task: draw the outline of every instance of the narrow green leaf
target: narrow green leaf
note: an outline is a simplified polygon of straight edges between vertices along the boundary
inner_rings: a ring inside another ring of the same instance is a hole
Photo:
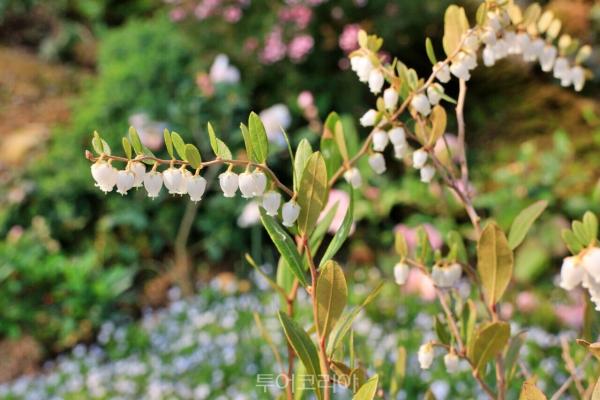
[[[181,160],[187,161],[185,151],[185,143],[181,137],[177,132],[172,132],[171,135],[172,142],[175,149],[179,156]]]
[[[252,143],[252,147],[254,154],[254,161],[258,163],[265,163],[267,159],[268,153],[268,140],[265,129],[263,123],[260,118],[255,112],[251,112],[248,122],[249,133],[250,139]]]
[[[130,141],[125,137],[123,137],[122,140],[122,144],[124,151],[125,154],[128,159],[131,159],[132,153],[132,147]]]
[[[134,127],[130,127],[129,130],[129,139],[132,145],[134,150],[137,155],[143,155],[143,146],[136,130]]]
[[[427,264],[431,256],[432,251],[429,239],[427,232],[422,225],[417,228],[417,248],[416,253],[418,258],[420,262]]]
[[[462,325],[462,332],[465,342],[468,350],[473,346],[474,342],[475,330],[476,326],[477,314],[477,309],[475,303],[470,299],[468,299],[466,305],[463,310],[462,315],[461,321]]]
[[[266,214],[264,210],[260,207],[261,221],[267,232],[281,255],[286,261],[289,266],[296,277],[303,286],[307,285],[301,258],[297,250],[295,243],[283,227],[272,217]]]
[[[478,242],[477,249],[478,263],[477,268],[482,281],[483,290],[490,307],[499,301],[511,280],[513,269],[513,253],[509,246],[508,241],[504,233],[496,224],[492,222],[485,227]]]
[[[278,365],[283,366],[282,358],[271,336],[268,331],[265,327],[260,318],[260,316],[257,312],[253,312],[253,317],[261,335],[273,353]]]
[[[426,39],[426,52],[429,59],[432,65],[435,65],[437,62],[437,60],[431,39],[428,36]]]
[[[404,236],[401,231],[397,231],[395,234],[395,250],[398,255],[403,258],[408,257],[408,245]]]
[[[329,261],[323,267],[318,278],[316,288],[317,310],[317,326],[320,337],[327,338],[332,329],[336,324],[342,313],[347,303],[347,287],[345,277],[342,268],[334,261]]]
[[[105,154],[110,156],[111,154],[111,149],[107,142],[103,139],[101,139],[102,148],[102,152]]]
[[[583,220],[583,224],[587,234],[592,240],[597,239],[598,233],[598,220],[595,214],[589,211],[584,214]]]
[[[280,257],[278,263],[276,277],[276,281],[277,285],[281,287],[285,292],[288,296],[290,294],[295,280],[295,275],[292,270],[289,266],[284,257]]]
[[[348,149],[346,144],[346,140],[344,132],[344,128],[341,120],[338,120],[335,125],[334,134],[334,139],[337,145],[340,154],[343,160],[347,162],[349,159]]]
[[[378,375],[376,374],[370,378],[367,382],[362,385],[353,397],[353,400],[370,400],[374,399],[377,391],[378,383]]]
[[[100,136],[97,131],[94,131],[92,142],[92,145],[94,150],[98,155],[102,154],[104,149],[103,148],[102,140]]]
[[[283,312],[279,312],[278,315],[286,337],[289,343],[292,347],[305,367],[308,374],[313,376],[315,384],[319,382],[320,372],[320,365],[316,347],[306,332],[294,321]],[[322,391],[318,384],[316,384],[317,398],[322,399]]]
[[[445,325],[441,322],[437,316],[435,316],[434,319],[434,327],[437,336],[440,341],[441,342],[447,345],[450,345],[451,337],[446,325]]]
[[[165,128],[163,132],[165,146],[170,157],[173,159],[175,158],[173,149],[173,145],[171,135],[168,130],[168,129]]]
[[[256,162],[254,158],[254,151],[252,146],[252,142],[248,128],[245,124],[241,123],[240,126],[243,138],[246,151],[246,154],[249,160]]]
[[[195,169],[199,168],[201,164],[201,157],[200,153],[198,149],[195,145],[191,144],[186,144],[184,153],[187,161],[189,162],[191,167]]]
[[[334,112],[331,112],[325,121],[323,128],[323,132],[320,143],[320,150],[325,160],[328,175],[328,179],[330,179],[340,167],[342,163],[342,158],[335,139],[335,128],[337,123],[340,119],[338,114]]]
[[[502,320],[485,324],[480,328],[475,337],[474,345],[470,349],[472,354],[469,354],[469,358],[474,366],[475,370],[482,371],[487,362],[503,351],[510,337],[510,325]]]
[[[401,346],[398,348],[393,376],[391,377],[390,392],[391,398],[396,398],[396,396],[401,387],[403,382],[406,375],[406,367],[407,353],[405,348]]]
[[[319,266],[322,267],[326,262],[334,257],[342,246],[346,240],[349,234],[354,220],[353,216],[354,212],[354,191],[350,188],[350,203],[347,211],[343,221],[340,227],[335,234],[332,240],[326,250],[320,262]]]
[[[294,191],[297,192],[302,178],[302,174],[308,160],[313,153],[312,148],[310,144],[307,139],[302,139],[298,145],[296,150],[296,154],[294,160],[294,174],[293,178],[294,182]]]
[[[572,254],[577,254],[581,251],[583,247],[582,245],[571,230],[567,229],[563,229],[561,233],[562,238],[565,244],[569,250]]]
[[[320,222],[318,222],[313,232],[310,237],[309,241],[309,245],[312,252],[316,253],[320,247],[325,236],[334,218],[338,208],[339,203],[335,203],[328,211]]]
[[[525,342],[527,332],[524,331],[517,334],[511,338],[509,346],[506,352],[504,365],[505,367],[506,381],[511,382],[516,372],[518,364],[519,355],[522,347]]]
[[[226,144],[222,140],[217,137],[213,127],[210,121],[207,125],[207,129],[209,136],[209,141],[212,149],[215,155],[219,158],[228,160],[232,159],[232,154],[230,150]]]
[[[310,234],[314,227],[327,199],[328,190],[328,185],[326,168],[324,160],[320,152],[314,152],[307,161],[302,176],[298,190],[297,202],[300,207],[300,212],[297,224],[300,232],[304,234]]]
[[[521,211],[514,220],[509,233],[508,240],[510,248],[514,250],[516,248],[521,244],[536,219],[541,215],[548,205],[547,201],[543,200],[534,203]]]
[[[149,157],[156,158],[156,157],[152,151],[145,147],[143,147],[143,155],[147,157]],[[146,159],[142,161],[145,162],[143,163],[150,165],[154,165],[155,163],[155,161],[154,160]]]
[[[447,235],[447,242],[450,249],[456,253],[454,261],[458,261],[466,263],[468,259],[467,251],[463,240],[461,235],[456,231],[450,231]]]

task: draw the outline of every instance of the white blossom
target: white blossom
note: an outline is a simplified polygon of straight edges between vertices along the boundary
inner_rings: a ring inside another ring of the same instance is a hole
[[[379,152],[384,151],[388,144],[389,140],[388,134],[385,131],[377,129],[373,133],[372,139],[373,149],[374,150]]]
[[[434,83],[427,88],[427,96],[430,104],[434,106],[438,104],[442,97],[442,94],[444,94],[444,87],[438,83]]]
[[[234,197],[239,185],[238,180],[238,175],[230,171],[223,172],[219,176],[219,182],[221,189],[224,193],[224,197]]]
[[[267,214],[271,216],[277,216],[278,212],[281,202],[281,194],[275,191],[269,191],[263,195],[262,202],[262,206],[266,211]]]
[[[167,170],[163,171],[163,179],[164,185],[167,189],[170,194],[176,194],[180,191],[183,181],[184,176],[182,175],[180,170],[170,167]]]
[[[452,62],[451,66],[450,67],[450,72],[458,78],[467,81],[470,79],[470,74],[469,69],[467,65],[464,61],[460,60],[458,61]]]
[[[197,175],[193,175],[186,178],[186,188],[191,200],[197,202],[201,200],[206,188],[207,183],[206,179],[201,176]]]
[[[215,58],[209,72],[209,77],[213,83],[237,83],[240,79],[240,74],[238,69],[234,66],[230,65],[228,56],[224,54],[218,54]]]
[[[103,192],[107,193],[113,190],[113,189],[116,184],[118,171],[108,163],[102,161],[98,161],[91,166],[91,172],[96,184]]]
[[[344,175],[345,180],[355,189],[359,188],[362,184],[362,178],[360,172],[357,168],[353,167],[345,172]]]
[[[406,133],[403,127],[396,127],[391,129],[390,129],[388,133],[389,139],[394,146],[402,146],[406,145]]]
[[[374,94],[378,94],[381,90],[383,86],[385,80],[383,75],[379,69],[374,69],[370,72],[368,82],[370,91]]]
[[[134,173],[134,182],[133,187],[139,187],[143,186],[144,179],[146,171],[146,169],[145,165],[141,162],[137,161],[133,161],[130,166],[130,170]]]
[[[399,94],[394,88],[390,87],[383,92],[384,105],[387,110],[394,110],[396,107],[398,102]]]
[[[368,163],[375,173],[380,175],[384,173],[386,170],[386,166],[385,159],[383,155],[384,154],[378,153],[377,152],[368,157]]]
[[[148,194],[148,197],[152,198],[156,198],[159,194],[162,187],[163,181],[163,177],[161,173],[156,171],[152,171],[144,175],[144,186]]]
[[[496,32],[501,31],[502,27],[499,16],[495,13],[491,11],[490,10],[487,14],[487,25]]]
[[[394,265],[394,277],[396,284],[400,285],[404,285],[406,282],[408,278],[410,270],[409,265],[403,262],[400,262]]]
[[[394,145],[394,157],[398,159],[403,159],[406,154],[407,154],[408,150],[408,146],[406,142],[405,143]]]
[[[420,178],[423,183],[427,183],[431,182],[431,181],[435,175],[436,172],[434,167],[430,165],[426,165],[420,169]]]
[[[552,71],[553,69],[557,54],[557,48],[551,45],[545,45],[541,53],[539,60],[542,71],[547,72]]]
[[[300,207],[294,200],[290,200],[283,205],[282,210],[282,215],[283,225],[287,227],[292,227],[297,219],[299,215],[300,211]]]
[[[364,83],[368,81],[370,74],[373,69],[373,66],[371,62],[368,57],[364,56],[356,56],[351,58],[351,66],[352,70],[356,72],[358,76],[360,81]]]
[[[267,179],[265,174],[260,170],[256,170],[252,173],[252,177],[254,182],[254,196],[262,196],[266,188],[267,183]]]
[[[416,169],[421,169],[426,164],[428,157],[428,153],[423,149],[419,149],[413,152],[413,167]]]
[[[442,62],[438,62],[433,66],[433,70],[435,74],[436,79],[443,83],[446,83],[451,79],[449,66],[446,64]]]
[[[255,187],[255,183],[253,178],[252,173],[246,171],[240,174],[238,178],[239,185],[239,189],[241,193],[243,198],[250,198],[254,197]]]
[[[481,38],[483,43],[487,45],[492,45],[496,43],[496,32],[488,27],[486,27],[484,32]]]
[[[490,67],[495,65],[496,59],[494,51],[492,47],[490,46],[485,46],[485,47],[482,53],[483,62],[486,67]]]
[[[574,66],[571,70],[571,76],[574,88],[578,92],[582,90],[585,84],[585,74],[584,70],[581,66],[577,65],[578,66]]]
[[[364,127],[374,126],[377,116],[377,111],[373,109],[369,109],[360,119],[360,124]]]
[[[117,172],[117,177],[116,184],[117,188],[117,192],[124,196],[128,191],[132,188],[134,183],[135,177],[134,173],[128,170],[122,170]]]
[[[442,288],[447,288],[454,287],[459,280],[462,274],[462,268],[459,263],[454,263],[448,266],[439,265],[435,265],[432,269],[431,278],[435,285]]]
[[[581,258],[581,264],[589,276],[595,280],[596,282],[600,283],[600,248],[596,247],[590,248],[592,249],[585,250]]]
[[[422,93],[415,94],[411,101],[411,106],[418,112],[422,115],[425,116],[429,115],[431,111],[431,106],[428,99],[426,95]]]
[[[434,351],[433,347],[431,343],[428,342],[421,345],[418,351],[418,359],[421,369],[428,369],[431,367],[434,357]]]
[[[561,269],[560,278],[560,287],[566,290],[572,290],[582,282],[585,270],[582,266],[578,264],[576,257],[566,257],[563,261]]]
[[[449,352],[451,353],[447,353],[444,357],[444,362],[446,369],[446,370],[449,374],[453,374],[459,371],[459,359],[457,355],[453,352]]]

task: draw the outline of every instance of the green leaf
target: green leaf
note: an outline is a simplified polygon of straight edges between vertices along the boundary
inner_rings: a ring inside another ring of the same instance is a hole
[[[226,144],[220,139],[216,135],[211,123],[209,122],[207,125],[207,129],[209,136],[209,141],[212,149],[215,155],[219,158],[228,160],[232,159],[232,154],[230,150]]]
[[[476,325],[477,315],[477,309],[475,303],[470,299],[468,299],[466,305],[463,310],[461,320],[462,332],[467,348],[471,348],[474,342],[474,338]]]
[[[325,215],[322,220],[318,223],[310,237],[309,244],[310,248],[313,253],[317,252],[334,218],[338,208],[339,204],[336,202]]]
[[[422,225],[417,228],[417,248],[416,252],[418,259],[421,263],[428,263],[430,257],[432,253],[432,250],[430,244],[429,238],[427,233]]]
[[[103,139],[101,139],[102,148],[102,152],[105,154],[110,156],[111,154],[111,149],[107,142]]]
[[[391,378],[390,391],[391,398],[395,398],[403,383],[406,373],[406,367],[407,353],[405,348],[401,346],[398,349],[397,353],[395,366],[394,373]]]
[[[588,236],[591,240],[595,240],[598,235],[598,220],[594,213],[589,211],[584,214],[583,220],[583,224],[585,229]]]
[[[288,265],[296,277],[303,286],[307,285],[306,279],[302,265],[302,261],[294,242],[285,229],[272,217],[266,214],[264,210],[260,208],[261,221],[267,232],[281,255],[286,261]]]
[[[312,231],[325,204],[328,192],[328,185],[326,168],[324,160],[320,152],[314,152],[307,161],[303,172],[298,191],[297,203],[301,207],[297,224],[300,232],[307,235]]]
[[[464,8],[454,5],[450,5],[445,12],[444,25],[443,47],[447,56],[453,56],[460,46],[463,34],[468,31],[469,25]]]
[[[294,274],[286,261],[284,257],[280,257],[278,263],[277,269],[276,280],[277,285],[283,289],[288,296],[291,292],[295,278],[295,274]]]
[[[547,208],[548,202],[544,200],[534,203],[521,211],[514,220],[509,233],[508,241],[510,248],[514,250],[516,248],[521,244],[532,225],[535,221],[543,212]]]
[[[431,135],[429,138],[429,144],[434,145],[444,134],[446,129],[447,121],[447,117],[445,109],[441,105],[436,105],[433,109],[431,113],[431,117],[432,124]]]
[[[347,211],[343,221],[340,227],[335,234],[332,240],[326,250],[320,262],[320,267],[322,267],[327,261],[331,259],[335,256],[346,240],[350,232],[352,225],[353,221],[354,207],[354,191],[350,188],[350,203]]]
[[[374,399],[377,391],[378,381],[378,375],[376,374],[369,379],[366,383],[362,385],[353,397],[353,400],[370,400]]]
[[[287,295],[283,288],[276,283],[263,271],[261,269],[250,255],[246,253],[245,256],[246,261],[264,278],[271,287],[274,290],[279,293],[283,296],[284,300],[286,299]]]
[[[397,231],[395,234],[395,250],[398,255],[403,258],[408,257],[408,245],[404,236],[401,231]]]
[[[436,333],[437,336],[441,343],[443,343],[447,345],[450,345],[451,339],[451,337],[446,325],[445,325],[441,322],[437,316],[435,316],[434,319],[434,326]]]
[[[240,127],[243,138],[247,156],[251,161],[255,162],[254,155],[254,151],[252,146],[252,142],[249,131],[247,126],[242,123],[241,122]]]
[[[468,350],[471,350],[469,357],[476,371],[482,371],[487,362],[502,352],[510,337],[510,325],[502,320],[485,324],[479,329],[475,338],[474,345]]]
[[[175,158],[173,150],[173,145],[171,135],[168,130],[168,129],[165,128],[163,132],[164,140],[167,151],[171,158],[171,160]]]
[[[334,175],[341,166],[342,160],[334,135],[336,125],[340,119],[338,114],[332,111],[328,116],[324,124],[323,132],[320,143],[320,150],[325,160],[329,180]]]
[[[294,160],[294,174],[293,178],[294,182],[294,191],[298,192],[298,190],[304,169],[308,160],[313,153],[311,145],[307,139],[302,139],[298,145],[296,150],[296,154]]]
[[[149,148],[143,147],[143,155],[147,157],[149,157],[156,158],[153,152],[148,149]],[[155,164],[155,162],[154,160],[146,159],[142,161],[146,164],[151,165]]]
[[[129,130],[129,139],[132,145],[134,150],[137,155],[143,155],[143,146],[136,130],[134,127],[130,127]]]
[[[431,39],[428,36],[426,39],[426,52],[429,59],[432,65],[435,65],[437,62],[437,60]]]
[[[493,222],[485,227],[478,242],[477,249],[478,262],[477,266],[482,282],[483,290],[489,305],[492,306],[499,301],[511,280],[513,269],[513,255],[504,232]]]
[[[186,159],[190,164],[191,167],[195,169],[199,168],[201,164],[201,158],[200,153],[198,149],[195,145],[191,144],[186,144],[185,147],[185,153]]]
[[[342,313],[347,303],[347,287],[345,277],[342,268],[334,261],[329,261],[323,266],[316,284],[317,314],[317,327],[320,337],[327,338],[332,329],[336,324]]]
[[[524,331],[517,334],[511,338],[509,346],[506,353],[504,367],[505,365],[506,381],[511,382],[516,372],[520,353],[522,347],[525,342],[527,332]]]
[[[548,398],[544,394],[535,384],[534,378],[529,378],[523,383],[521,393],[520,391],[519,400],[545,400]]]
[[[123,136],[122,140],[122,144],[125,154],[128,159],[131,159],[132,153],[132,148],[131,144],[127,138]]]
[[[179,134],[175,132],[172,132],[171,135],[172,142],[175,149],[179,156],[181,160],[187,161],[186,156],[186,152],[185,143]]]
[[[570,252],[573,254],[577,254],[582,250],[583,246],[576,237],[574,233],[571,230],[567,229],[563,229],[561,233],[562,238]]]
[[[251,112],[248,122],[249,132],[249,136],[252,143],[253,157],[253,161],[261,164],[266,162],[268,154],[268,140],[265,129],[263,123],[260,118],[255,112]]]
[[[454,254],[453,261],[460,261],[464,263],[468,263],[468,257],[466,248],[463,240],[461,235],[456,231],[450,231],[447,235],[447,240],[448,246]]]
[[[335,125],[334,134],[334,139],[337,145],[338,150],[343,160],[346,162],[349,160],[348,148],[347,148],[343,125],[341,120],[338,120]]]
[[[320,371],[320,365],[316,347],[306,332],[294,321],[284,313],[280,311],[278,315],[287,340],[294,350],[305,367],[308,374],[314,376],[314,382],[319,382]],[[322,392],[320,387],[316,384],[317,396],[320,400],[322,397]]]

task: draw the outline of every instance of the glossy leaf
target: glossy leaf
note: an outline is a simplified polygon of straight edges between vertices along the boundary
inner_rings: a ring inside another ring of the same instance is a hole
[[[307,162],[313,152],[312,148],[310,144],[307,139],[302,139],[298,145],[296,151],[294,162],[294,190],[298,191],[303,172]]]
[[[215,155],[219,158],[224,159],[228,159],[226,160],[232,159],[232,154],[230,150],[226,144],[222,140],[217,137],[213,127],[209,121],[207,128],[209,137],[209,141],[212,149]]]
[[[124,151],[125,154],[128,159],[131,159],[132,157],[132,147],[130,141],[125,137],[123,137],[122,140],[122,144]]]
[[[342,164],[342,158],[335,139],[334,137],[335,127],[337,123],[340,119],[337,113],[333,112],[328,115],[324,125],[320,143],[320,150],[325,160],[329,180]]]
[[[252,145],[252,141],[250,135],[248,127],[245,124],[241,123],[240,125],[240,129],[242,134],[247,156],[249,160],[250,160],[254,162],[257,161],[253,158],[254,153]]]
[[[589,241],[596,239],[598,235],[598,220],[594,213],[589,211],[584,214],[583,220],[583,224],[585,229],[588,236],[591,240]]]
[[[297,202],[300,207],[300,213],[297,222],[299,231],[303,234],[310,234],[312,231],[325,204],[328,192],[328,185],[326,168],[324,160],[320,152],[314,152],[306,162],[298,190]]]
[[[173,145],[177,153],[181,159],[187,161],[185,151],[185,143],[181,137],[177,132],[173,132],[171,133],[171,137],[173,144]]]
[[[451,339],[451,337],[446,325],[442,323],[438,317],[434,317],[434,328],[437,336],[440,342],[447,345],[450,345]]]
[[[353,222],[354,206],[354,191],[350,188],[350,201],[348,209],[340,227],[336,232],[332,240],[326,250],[320,262],[320,267],[322,267],[326,262],[334,257],[342,246],[346,240],[349,234],[352,227]]]
[[[265,163],[267,159],[268,155],[268,140],[265,129],[263,123],[260,118],[256,113],[252,112],[249,117],[248,124],[249,136],[252,143],[253,161],[260,163]]]
[[[134,127],[130,127],[129,130],[129,139],[133,148],[133,149],[137,155],[143,155],[143,146],[136,130]]]
[[[511,382],[516,372],[521,349],[525,342],[527,332],[524,331],[517,334],[511,338],[510,343],[505,356],[505,364],[504,362],[506,377],[506,381]]]
[[[344,132],[344,128],[341,120],[336,122],[334,130],[334,139],[337,145],[339,153],[344,161],[349,161],[349,156],[348,149]]]
[[[561,233],[562,238],[565,244],[569,250],[572,254],[576,254],[580,252],[582,250],[583,246],[576,237],[574,233],[570,230],[568,229],[564,229]]]
[[[469,25],[464,8],[454,5],[450,5],[446,10],[444,20],[444,29],[443,44],[444,50],[447,56],[453,56],[460,46],[463,34],[469,29]]]
[[[428,36],[426,39],[426,52],[429,59],[432,65],[435,65],[437,62],[437,60],[431,39]]]
[[[484,324],[478,331],[475,337],[473,346],[469,348],[470,352],[469,357],[475,369],[479,371],[482,371],[488,361],[492,359],[503,351],[510,337],[510,326],[507,322],[500,321]]]
[[[536,219],[541,215],[548,205],[547,201],[542,200],[532,204],[520,212],[514,220],[509,233],[508,240],[510,248],[513,250],[521,244]]]
[[[163,134],[165,146],[170,157],[173,159],[175,158],[174,153],[172,140],[171,135],[168,130],[168,129],[164,128]]]
[[[185,153],[186,159],[190,164],[191,167],[195,169],[199,168],[201,164],[201,158],[200,153],[198,149],[195,145],[191,144],[186,144],[185,147]]]
[[[445,109],[441,105],[436,105],[433,109],[431,115],[432,127],[430,135],[429,140],[430,145],[434,145],[444,134],[446,129],[447,121],[447,117]]]
[[[353,397],[353,400],[370,400],[374,399],[377,391],[378,381],[378,375],[374,375],[365,383],[358,390]]]
[[[327,338],[332,329],[336,324],[342,313],[347,303],[347,298],[348,294],[346,280],[342,268],[334,261],[328,261],[322,268],[319,275],[316,286],[317,312],[317,326],[320,337]]]
[[[297,250],[295,243],[284,228],[272,217],[266,214],[264,210],[260,208],[261,221],[267,232],[281,255],[286,261],[288,265],[296,277],[303,286],[307,285],[301,258]]]
[[[481,280],[486,299],[489,305],[493,305],[499,301],[509,284],[512,276],[514,259],[512,251],[509,246],[508,241],[504,233],[496,224],[492,222],[485,227],[478,242],[477,249],[478,262],[477,267]]]
[[[284,258],[280,257],[278,262],[276,276],[276,284],[283,289],[287,296],[289,295],[292,289],[295,279],[295,275]]]

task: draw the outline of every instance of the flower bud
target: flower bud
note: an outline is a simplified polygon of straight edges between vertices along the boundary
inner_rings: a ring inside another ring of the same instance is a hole
[[[441,99],[444,92],[444,90],[443,86],[437,83],[434,83],[427,88],[427,96],[429,101],[431,105],[437,105]]]
[[[133,161],[130,166],[130,170],[134,173],[134,178],[135,176],[133,187],[139,187],[143,186],[144,178],[146,172],[146,168],[144,164],[141,162],[137,161]]]
[[[370,91],[374,94],[378,94],[381,90],[383,86],[384,82],[384,77],[380,70],[378,69],[374,69],[370,72],[368,82]]]
[[[584,275],[586,271],[581,265],[577,263],[576,257],[572,256],[570,257],[566,257],[563,261],[560,274],[560,281],[559,286],[564,289],[569,291],[573,289],[581,283]]]
[[[262,196],[266,188],[267,183],[267,179],[265,174],[261,171],[259,170],[255,170],[252,174],[252,175],[254,182],[254,196]]]
[[[174,168],[170,167],[163,172],[163,181],[165,186],[170,194],[175,194],[180,193],[181,187],[184,183],[183,179],[184,177],[179,169]]]
[[[396,127],[391,129],[388,133],[389,139],[394,146],[401,146],[406,145],[406,135],[405,131],[403,127]]]
[[[428,369],[431,367],[434,357],[434,350],[432,345],[429,342],[421,345],[418,351],[418,359],[421,369]]]
[[[187,193],[189,194],[191,201],[197,202],[201,200],[206,188],[207,183],[206,179],[201,176],[197,175],[186,177],[185,182],[186,180],[186,185]]]
[[[161,172],[152,171],[146,174],[145,174],[143,183],[146,190],[148,194],[148,197],[153,198],[158,197],[163,183],[163,178]]]
[[[356,168],[351,168],[344,173],[344,177],[347,182],[351,184],[351,186],[355,189],[359,188],[362,184],[362,178],[360,173],[358,169]]]
[[[271,216],[277,216],[278,212],[281,202],[281,194],[275,191],[269,191],[265,193],[262,199],[262,206],[266,211],[267,214]]]
[[[369,157],[368,162],[371,167],[375,173],[380,175],[384,173],[386,170],[385,158],[384,157],[381,153],[374,153],[370,156]]]
[[[404,262],[400,262],[394,265],[394,274],[395,282],[399,285],[404,285],[406,282],[408,278],[410,270],[409,266],[405,263]]]
[[[223,172],[219,176],[219,183],[222,190],[224,194],[224,197],[234,197],[236,192],[238,188],[238,175],[230,171]]]
[[[595,247],[585,251],[585,252],[581,258],[581,264],[589,276],[595,280],[596,282],[600,283],[600,248]]]
[[[427,97],[427,96],[421,93],[419,93],[415,95],[411,101],[411,106],[418,112],[422,115],[425,116],[429,115],[431,111],[431,106]]]
[[[372,109],[369,109],[360,119],[360,124],[364,127],[374,126],[377,116],[377,111]]]
[[[371,62],[368,57],[362,56],[356,56],[351,58],[351,66],[352,70],[356,72],[361,82],[368,82],[370,74],[373,69],[373,66]]]
[[[300,207],[294,200],[290,200],[283,205],[282,210],[282,215],[283,225],[287,227],[292,227],[297,219],[299,215],[300,211]]]
[[[374,131],[372,136],[373,150],[379,152],[384,151],[389,141],[388,134],[384,131],[378,129],[378,130]]]
[[[384,105],[387,110],[394,110],[396,107],[398,102],[399,94],[394,88],[390,87],[383,92]]]
[[[416,169],[421,169],[426,163],[428,158],[428,154],[424,149],[420,149],[413,152],[413,167]]]
[[[436,172],[434,167],[430,165],[427,165],[420,169],[420,178],[423,183],[430,183],[433,178],[434,177]]]
[[[117,192],[123,195],[127,194],[127,191],[131,189],[134,183],[135,177],[134,173],[128,170],[122,170],[117,172],[117,177],[116,184],[117,188]]]
[[[243,198],[250,198],[254,197],[255,187],[255,182],[251,173],[247,172],[244,172],[239,175],[238,181],[239,179],[239,188]]]
[[[107,193],[113,190],[113,189],[116,184],[118,171],[108,163],[102,161],[98,161],[91,166],[91,172],[96,184],[103,192]]]
[[[434,65],[433,70],[435,74],[436,79],[442,83],[446,83],[451,79],[449,66],[448,65],[443,63],[444,62],[439,62]]]
[[[459,371],[459,359],[457,355],[453,352],[449,352],[451,353],[447,353],[444,357],[444,365],[445,363],[446,370],[449,374],[453,374]]]

